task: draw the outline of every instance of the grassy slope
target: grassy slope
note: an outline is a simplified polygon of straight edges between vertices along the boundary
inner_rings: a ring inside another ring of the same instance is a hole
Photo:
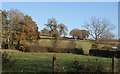
[[[92,42],[88,41],[82,41],[84,40],[78,41],[80,40],[76,41],[76,46],[77,48],[82,47],[84,51],[84,54],[89,54],[89,49],[91,48]]]
[[[88,41],[79,40],[75,40],[76,44],[76,48],[83,48],[84,52],[84,54],[88,54],[89,52],[90,47],[91,49],[92,42]],[[43,46],[51,47],[52,46],[52,42],[48,39],[41,39],[40,41],[39,39],[39,43],[42,47]],[[59,40],[59,47],[64,47],[62,48],[67,47],[67,45],[70,41],[74,41],[72,40]]]
[[[19,52],[21,53],[8,53],[13,57],[20,60],[17,61],[17,64],[18,62],[17,67],[14,71],[17,70],[15,71],[20,71],[27,72],[31,71],[42,72],[40,71],[45,72],[53,71],[52,70],[52,58],[54,53],[25,53]],[[61,70],[64,66],[65,69],[70,71],[72,70],[71,68],[71,64],[74,60],[75,62],[75,59],[78,59],[80,62],[90,66],[90,64],[94,64],[94,65],[102,63],[103,64],[105,65],[103,66],[110,68],[111,66],[111,60],[110,58],[106,58],[96,57],[90,56],[78,55],[74,54],[60,53],[55,53],[56,55],[59,67]],[[96,60],[97,58],[97,62]]]

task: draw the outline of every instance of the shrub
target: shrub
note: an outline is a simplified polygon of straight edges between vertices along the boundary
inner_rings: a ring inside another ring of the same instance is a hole
[[[39,46],[38,44],[35,44],[31,45],[25,48],[25,52],[47,52],[48,50],[48,48],[47,47]]]
[[[60,53],[68,53],[79,54],[83,54],[84,52],[82,48],[57,48],[57,51]]]
[[[50,52],[54,52],[53,48],[51,47],[47,47],[47,51]]]
[[[91,47],[91,49],[97,49],[97,45],[96,44],[92,44]]]
[[[79,71],[83,68],[82,67],[79,61],[77,60],[76,60],[72,62],[71,65],[74,71],[78,72]]]
[[[72,62],[71,65],[73,71],[76,72],[89,72],[91,67],[90,67],[84,63],[82,63],[78,60],[76,60]]]
[[[108,57],[112,58],[113,57],[117,57],[117,52],[115,51],[103,50],[89,50],[89,55],[98,56],[104,57]]]
[[[73,48],[68,48],[64,49],[65,53],[75,53],[75,49]]]
[[[17,63],[16,59],[15,59],[9,55],[5,52],[3,52],[2,55],[2,70],[6,70],[4,71],[11,69],[15,69],[16,67],[16,61]]]
[[[82,48],[75,48],[75,54],[84,54],[84,52]]]
[[[25,52],[29,51],[28,50],[28,45],[24,44],[20,44],[18,48],[18,46],[17,44],[15,48],[20,51]]]
[[[117,58],[120,58],[120,51],[117,51]]]
[[[2,49],[8,49],[8,44],[4,42],[2,42],[2,46],[1,44]]]
[[[103,66],[105,65],[99,62],[92,63],[92,62],[87,63],[83,62],[80,62],[79,58],[77,59],[75,59],[72,63],[71,61],[71,65],[70,65],[72,69],[73,72],[98,72],[98,73],[101,72],[106,72],[103,70],[107,67],[105,66]],[[85,73],[85,74],[86,74],[87,73]],[[100,74],[101,74],[102,73],[100,73]]]

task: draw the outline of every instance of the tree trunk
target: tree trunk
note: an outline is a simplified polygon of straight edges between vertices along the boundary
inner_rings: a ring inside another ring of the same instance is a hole
[[[19,51],[20,45],[20,40],[18,40],[17,44],[17,48]]]
[[[97,37],[96,36],[95,43],[98,49],[98,46],[99,42]]]

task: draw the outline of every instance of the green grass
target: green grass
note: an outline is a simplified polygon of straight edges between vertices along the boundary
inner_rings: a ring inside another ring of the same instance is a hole
[[[78,48],[82,47],[80,48],[83,48],[84,52],[84,54],[89,54],[89,50],[91,49],[92,42],[88,41],[87,41],[80,40],[76,41],[76,47]]]
[[[96,57],[91,56],[79,55],[74,54],[60,53],[25,53],[19,52],[21,53],[9,53],[9,56],[10,54],[13,58],[17,59],[17,68],[12,71],[21,72],[21,71],[24,72],[32,72],[30,71],[35,72],[51,72],[52,70],[52,58],[54,54],[56,54],[57,62],[58,60],[58,65],[62,72],[64,67],[64,70],[71,71],[72,71],[72,67],[71,66],[72,64],[75,60],[76,58],[81,64],[88,65],[90,66],[88,67],[95,65],[93,66],[98,65],[100,65],[102,62],[102,67],[104,64],[104,67],[111,68],[111,60],[110,58]],[[97,58],[97,62],[96,60]]]

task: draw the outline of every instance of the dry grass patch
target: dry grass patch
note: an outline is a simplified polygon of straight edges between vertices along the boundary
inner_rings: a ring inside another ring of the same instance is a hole
[[[1,49],[0,52],[9,52],[7,53],[12,52],[19,52],[21,51],[10,49]]]

